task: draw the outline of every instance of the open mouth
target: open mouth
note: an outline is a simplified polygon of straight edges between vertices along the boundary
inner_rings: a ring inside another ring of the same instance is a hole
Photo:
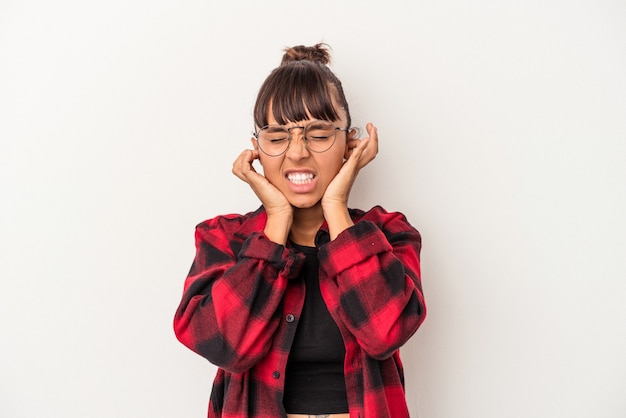
[[[310,173],[291,173],[286,176],[288,180],[290,182],[298,185],[310,183],[313,179],[315,177],[314,174]]]

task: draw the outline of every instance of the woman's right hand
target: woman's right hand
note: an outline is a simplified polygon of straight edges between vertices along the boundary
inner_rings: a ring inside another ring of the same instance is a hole
[[[238,157],[233,164],[232,173],[245,182],[250,186],[265,208],[268,218],[264,232],[270,240],[282,245],[286,243],[293,219],[293,208],[285,196],[261,174],[257,172],[253,166],[253,162],[259,158],[259,152],[256,150],[245,149]]]

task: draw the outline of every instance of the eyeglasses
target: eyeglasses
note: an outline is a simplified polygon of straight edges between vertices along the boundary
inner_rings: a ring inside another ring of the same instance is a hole
[[[334,126],[333,122],[316,120],[310,122],[304,126],[293,126],[288,128],[280,125],[267,125],[263,127],[257,132],[253,133],[257,140],[260,150],[268,156],[279,156],[286,152],[290,145],[292,137],[291,132],[294,129],[303,129],[303,139],[308,150],[312,152],[321,153],[330,149],[333,145],[336,139],[336,135],[337,131],[348,131],[348,129],[339,128]]]

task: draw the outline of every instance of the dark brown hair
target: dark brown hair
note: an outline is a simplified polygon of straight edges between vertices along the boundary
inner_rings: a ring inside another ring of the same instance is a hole
[[[327,65],[330,61],[330,55],[328,51],[328,45],[320,43],[310,47],[302,45],[286,48],[280,66],[274,69],[266,79],[260,88],[254,108],[254,124],[259,128],[267,125],[270,106],[272,110],[272,117],[280,124],[308,119],[309,115],[316,119],[335,121],[340,118],[338,111],[333,104],[333,96],[337,103],[346,113],[348,126],[345,128],[350,128],[351,119],[347,102],[340,81]]]

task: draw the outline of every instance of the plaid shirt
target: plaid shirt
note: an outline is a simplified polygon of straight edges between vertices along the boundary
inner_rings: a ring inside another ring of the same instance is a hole
[[[219,216],[196,226],[195,240],[197,252],[185,284],[181,303],[175,315],[174,327],[177,338],[186,346],[219,367],[215,378],[208,411],[208,417],[239,418],[245,417],[274,418],[286,416],[282,400],[286,364],[304,301],[304,283],[296,279],[304,261],[304,255],[269,240],[263,233],[267,217],[263,207],[245,215]],[[409,417],[405,398],[403,369],[398,349],[412,336],[424,319],[426,311],[421,286],[419,255],[422,238],[401,213],[390,213],[377,206],[366,212],[350,208],[350,214],[355,224],[330,241],[326,222],[316,236],[320,264],[319,279],[322,296],[344,339],[346,351],[344,370],[350,416],[364,418]]]

